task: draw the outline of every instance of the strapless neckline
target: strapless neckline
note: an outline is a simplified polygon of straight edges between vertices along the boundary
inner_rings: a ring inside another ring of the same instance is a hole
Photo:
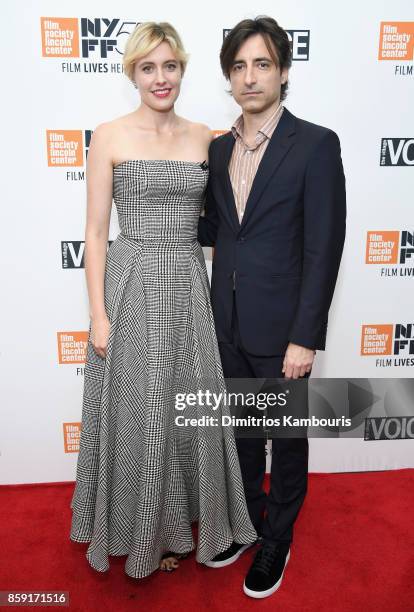
[[[119,167],[126,164],[130,163],[141,162],[152,162],[161,163],[159,162],[172,163],[194,165],[198,166],[203,169],[207,169],[208,165],[205,160],[201,162],[191,161],[185,160],[163,159],[128,159],[130,160],[125,160],[113,166],[114,170]]]

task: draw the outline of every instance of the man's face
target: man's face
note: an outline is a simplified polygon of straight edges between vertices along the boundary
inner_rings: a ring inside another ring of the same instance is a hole
[[[242,45],[236,54],[230,73],[230,79],[232,94],[237,103],[241,106],[243,111],[249,113],[260,113],[265,111],[273,105],[278,103],[280,99],[281,84],[286,82],[289,70],[285,69],[281,72],[278,66],[273,61],[263,38],[259,33],[248,38]]]

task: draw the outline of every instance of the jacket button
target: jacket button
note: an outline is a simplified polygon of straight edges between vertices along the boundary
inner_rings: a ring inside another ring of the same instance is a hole
[[[243,236],[239,238],[238,241],[240,242],[244,242],[245,241],[245,237]]]

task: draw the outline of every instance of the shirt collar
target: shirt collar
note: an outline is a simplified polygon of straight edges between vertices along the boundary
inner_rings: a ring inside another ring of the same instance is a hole
[[[262,127],[258,130],[257,135],[261,134],[267,138],[270,139],[275,129],[284,108],[281,103],[279,105],[272,115],[268,117]],[[243,115],[240,115],[235,121],[231,128],[232,134],[236,140],[238,136],[243,139],[244,125]]]

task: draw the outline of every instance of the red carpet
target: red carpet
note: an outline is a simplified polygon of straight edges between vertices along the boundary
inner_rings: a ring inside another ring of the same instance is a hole
[[[197,564],[193,556],[181,562],[181,567],[173,574],[156,573],[140,582],[124,575],[124,558],[111,558],[111,570],[103,575],[91,569],[84,555],[87,545],[74,544],[68,539],[71,513],[69,507],[74,484],[0,486],[0,590],[70,591],[70,611],[168,611],[175,612],[268,610],[290,612],[343,612],[347,611],[382,612],[412,612],[414,608],[414,470],[349,474],[310,474],[309,492],[297,523],[294,543],[282,586],[273,596],[264,600],[252,600],[242,593],[242,582],[253,553],[249,551],[230,567],[214,570]]]

